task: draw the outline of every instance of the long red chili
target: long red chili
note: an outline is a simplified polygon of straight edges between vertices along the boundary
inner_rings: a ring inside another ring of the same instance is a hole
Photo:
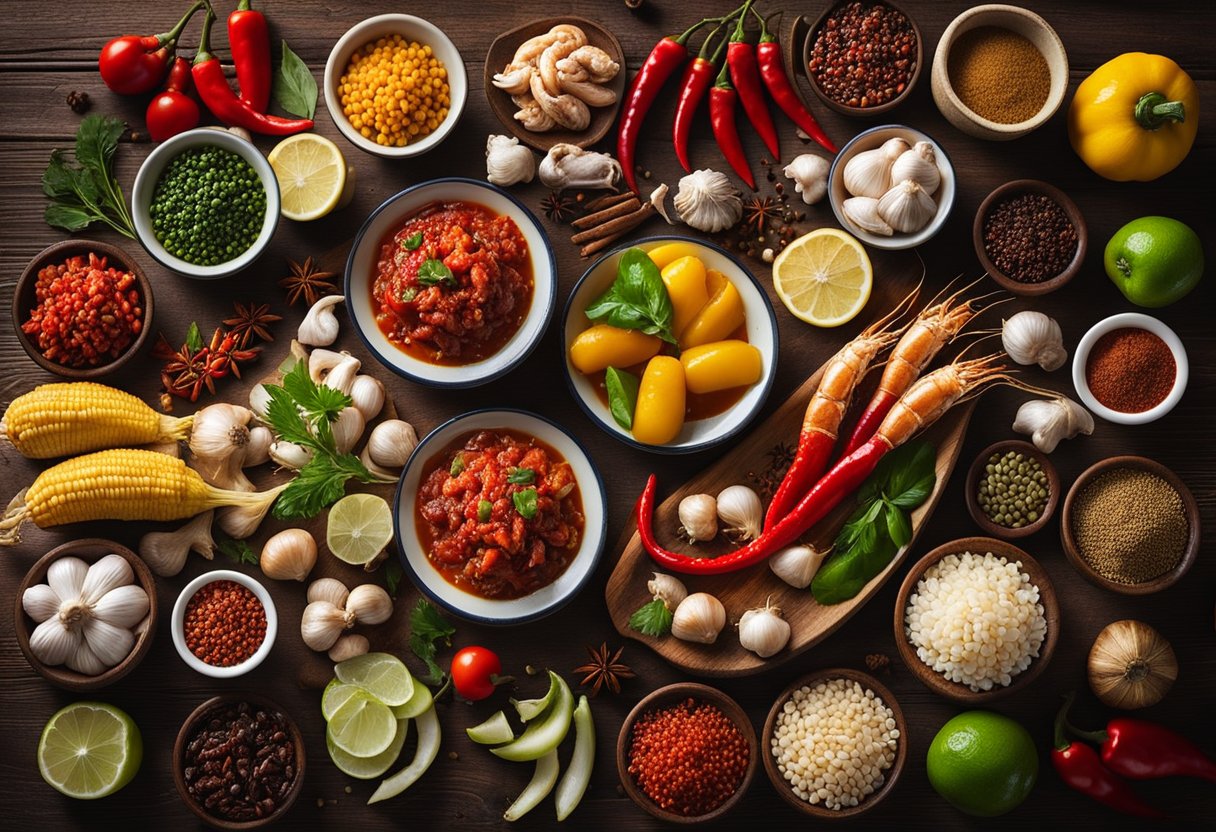
[[[756,47],[747,42],[744,25],[747,17],[746,12],[740,16],[728,48],[726,60],[730,70],[730,76],[748,118],[775,160],[780,158],[780,153],[776,128],[766,103],[757,60]]]
[[[715,139],[725,158],[735,172],[752,190],[756,190],[755,181],[746,158],[736,124],[736,105],[739,98],[728,77],[729,62],[721,68],[714,87],[709,90],[709,110],[711,125]]]
[[[800,129],[832,154],[837,153],[837,148],[826,135],[813,116],[803,104],[785,71],[780,44],[775,35],[769,33],[765,20],[761,17],[761,35],[756,51],[760,74],[770,94],[781,109]]]
[[[178,37],[194,14],[206,5],[205,0],[197,0],[171,30],[163,34],[148,36],[125,35],[111,39],[103,47],[99,56],[99,71],[106,86],[118,94],[131,95],[146,93],[154,90],[165,76],[175,53]]]
[[[804,425],[797,450],[785,476],[775,492],[764,517],[764,528],[770,528],[778,523],[827,467],[835,442],[835,437],[818,430],[807,430]]]
[[[1101,758],[1106,767],[1121,776],[1133,779],[1152,779],[1174,776],[1188,776],[1216,782],[1216,763],[1186,737],[1168,728],[1148,721],[1125,718],[1117,718],[1109,721],[1104,732],[1072,731],[1079,737],[1102,743]]]
[[[272,75],[269,32],[265,16],[261,12],[251,9],[250,0],[240,0],[236,9],[231,12],[227,20],[229,43],[241,97],[255,112],[264,113],[268,110],[272,86]]]
[[[688,156],[688,142],[694,117],[701,100],[713,82],[716,69],[726,45],[726,40],[721,44],[711,57],[707,57],[714,36],[721,26],[708,35],[698,55],[687,67],[680,82],[680,92],[673,124],[673,143],[677,158],[685,171],[692,172]]]
[[[194,80],[200,96],[210,111],[221,121],[230,126],[242,127],[252,132],[270,135],[289,135],[313,128],[312,119],[286,119],[257,112],[234,94],[228,84],[219,61],[209,50],[210,29],[215,17],[212,11],[208,9],[192,70]]]

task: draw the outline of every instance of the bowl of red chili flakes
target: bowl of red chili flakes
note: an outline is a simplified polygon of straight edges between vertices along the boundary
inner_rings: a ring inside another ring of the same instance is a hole
[[[564,428],[539,415],[520,410],[498,409],[473,411],[457,417],[434,430],[419,443],[404,468],[394,504],[395,535],[402,566],[422,592],[444,608],[463,618],[487,624],[518,624],[550,615],[572,600],[593,576],[606,539],[606,496],[600,475],[581,444]]]
[[[390,197],[368,217],[355,239],[346,265],[345,290],[347,311],[367,348],[389,369],[412,381],[432,387],[459,388],[480,386],[504,375],[523,362],[540,341],[556,302],[556,266],[547,236],[534,215],[510,194],[490,184],[472,179],[444,178],[419,184]]]

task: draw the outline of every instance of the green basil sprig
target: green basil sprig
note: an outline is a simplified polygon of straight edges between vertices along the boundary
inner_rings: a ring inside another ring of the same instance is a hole
[[[627,430],[631,430],[640,384],[639,378],[634,374],[612,367],[607,367],[605,375],[605,386],[609,399],[609,405],[612,416],[619,426]]]
[[[450,269],[440,259],[428,259],[421,264],[418,271],[418,283],[427,287],[442,284],[450,288],[457,288],[459,284]]]
[[[624,329],[632,329],[655,335],[672,344],[677,342],[672,330],[674,311],[659,269],[644,250],[632,247],[623,253],[618,264],[617,276],[609,290],[595,300],[584,311],[590,320]]]

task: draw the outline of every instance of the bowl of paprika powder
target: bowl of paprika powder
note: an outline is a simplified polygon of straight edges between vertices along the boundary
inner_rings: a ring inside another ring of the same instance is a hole
[[[230,678],[242,675],[257,667],[269,655],[277,634],[277,616],[273,600],[263,585],[245,574],[231,570],[211,570],[187,583],[175,602],[171,622],[172,641],[183,661],[193,669],[205,675],[220,678]]]
[[[1073,381],[1082,403],[1096,415],[1110,422],[1132,425],[1145,424],[1163,417],[1175,407],[1185,392],[1189,375],[1189,365],[1185,348],[1177,334],[1158,319],[1141,313],[1122,313],[1104,319],[1096,324],[1082,337],[1075,351],[1072,368]]]

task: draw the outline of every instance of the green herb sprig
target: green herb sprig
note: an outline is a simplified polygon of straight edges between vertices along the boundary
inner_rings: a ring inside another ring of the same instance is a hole
[[[443,642],[447,646],[451,646],[451,637],[455,632],[455,628],[438,610],[430,601],[420,598],[409,614],[409,644],[411,649],[427,666],[428,674],[419,678],[428,685],[437,686],[445,683],[446,675],[435,659],[439,642]]]
[[[671,630],[674,617],[673,613],[662,599],[656,598],[641,607],[630,616],[628,624],[632,629],[646,635],[658,637],[668,634]]]
[[[590,320],[626,329],[633,329],[657,336],[674,345],[676,340],[673,330],[674,310],[659,269],[644,250],[632,247],[623,253],[618,264],[617,276],[610,288],[584,310]]]
[[[318,97],[318,85],[311,71],[301,58],[292,50],[284,39],[282,43],[282,55],[278,69],[273,80],[272,96],[281,108],[290,114],[310,119],[314,118]]]
[[[61,149],[52,150],[50,162],[42,177],[42,192],[51,199],[43,217],[50,226],[72,232],[82,230],[94,222],[102,222],[131,239],[136,238],[133,222],[120,185],[113,174],[111,165],[126,125],[119,119],[99,116],[87,116],[77,130],[73,154],[76,165],[71,164]]]

